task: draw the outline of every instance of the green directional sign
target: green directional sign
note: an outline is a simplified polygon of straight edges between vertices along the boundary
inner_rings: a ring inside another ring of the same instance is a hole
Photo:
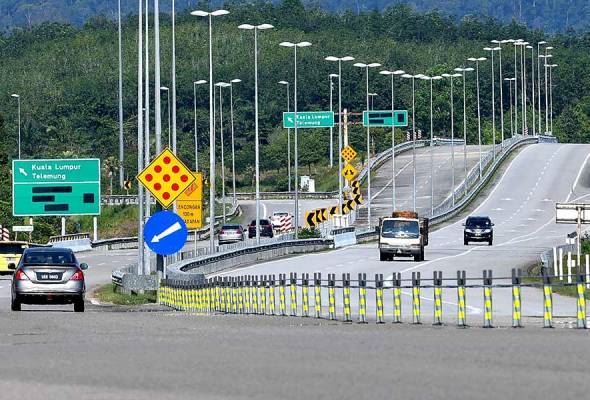
[[[100,215],[100,159],[49,159],[47,160],[13,160],[12,167],[13,216],[57,216],[80,215]]]
[[[391,110],[384,110],[380,111],[363,111],[363,126],[376,127],[408,127],[408,114],[407,110],[396,110],[392,112]]]
[[[323,112],[297,112],[297,128],[329,128],[334,126],[334,112]],[[283,128],[295,128],[295,112],[283,112]]]

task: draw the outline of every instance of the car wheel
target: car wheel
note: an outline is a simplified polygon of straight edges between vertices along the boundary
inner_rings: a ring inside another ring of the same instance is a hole
[[[387,261],[387,255],[385,253],[381,252],[380,253],[380,261]]]
[[[84,312],[85,310],[85,305],[84,300],[82,297],[74,302],[74,312]]]
[[[464,241],[464,245],[468,245],[469,243],[465,238]]]
[[[493,242],[493,240],[489,240],[488,243],[489,246],[492,246]]]
[[[21,303],[17,297],[16,297],[12,299],[11,304],[11,310],[14,311],[21,311]]]

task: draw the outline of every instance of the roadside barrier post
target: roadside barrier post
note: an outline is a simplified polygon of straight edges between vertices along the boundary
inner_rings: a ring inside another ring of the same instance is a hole
[[[559,251],[559,279],[562,280],[563,280],[563,248],[560,248]]]
[[[302,277],[302,305],[303,317],[309,317],[309,275],[308,273],[304,273]]]
[[[393,314],[393,323],[402,323],[401,316],[402,312],[401,297],[401,273],[394,273],[392,278],[393,294],[393,307],[394,305]]]
[[[191,288],[191,312],[193,312],[193,313],[198,311],[198,286],[197,284],[193,284]]]
[[[275,315],[276,309],[275,288],[276,278],[274,274],[273,273],[270,277],[269,288],[269,314],[271,315]]]
[[[366,273],[359,273],[358,278],[359,276],[359,319],[358,323],[367,323],[366,318]]]
[[[250,314],[251,310],[250,291],[250,277],[251,276],[247,275],[244,278],[244,289],[243,287],[244,295],[244,313],[246,314]]]
[[[290,276],[290,301],[291,299],[290,306],[290,315],[293,316],[297,316],[297,273],[291,273]]]
[[[442,271],[433,271],[433,283],[434,305],[434,319],[433,325],[443,325],[442,320]]]
[[[483,281],[484,303],[484,328],[493,328],[492,322],[493,316],[492,290],[492,285],[493,281],[492,274],[492,270],[483,270]]]
[[[577,280],[577,329],[587,329],[586,310],[585,287],[585,275],[582,273],[578,273]]]
[[[221,311],[221,295],[220,278],[215,278],[214,284],[215,286],[215,311]]]
[[[343,293],[343,310],[344,322],[352,322],[351,315],[351,309],[350,296],[351,290],[350,273],[342,273]]]
[[[259,280],[257,275],[255,275],[252,283],[252,287],[253,307],[253,314],[259,314],[260,307],[259,288]]]
[[[245,311],[245,301],[243,288],[244,284],[244,280],[243,277],[239,277],[237,282],[238,288],[238,313],[242,315]]]
[[[522,269],[512,269],[512,303],[513,307],[512,318],[512,327],[517,328],[522,327],[521,312],[521,293],[522,273]]]
[[[286,288],[286,274],[279,274],[279,311],[281,316],[286,316],[286,300],[285,296]]]
[[[376,303],[376,314],[377,324],[384,324],[384,298],[383,300],[384,283],[383,274],[375,274],[375,281]]]
[[[237,314],[239,305],[238,300],[237,282],[238,278],[237,277],[233,277],[232,279],[231,277],[231,282],[232,302],[232,312],[233,314]]]
[[[226,298],[225,303],[225,312],[230,313],[231,311],[231,302],[230,281],[228,277],[224,277],[223,281],[224,293]]]
[[[335,299],[335,274],[328,274],[328,284],[329,306],[329,319],[331,320],[335,320],[336,318]]]
[[[321,273],[314,273],[314,303],[315,317],[317,318],[321,318],[321,312],[322,308],[321,299]]]
[[[412,272],[412,293],[413,315],[413,324],[421,324],[421,309],[420,286],[420,272]]]
[[[568,251],[567,256],[567,283],[570,284],[572,283],[572,255],[571,251]]]
[[[466,271],[457,271],[457,326],[461,328],[467,328],[466,313]]]
[[[544,274],[543,277],[543,288],[544,310],[544,328],[553,328],[552,323],[553,314],[552,291],[552,283],[550,275]]]
[[[259,288],[258,286],[260,302],[261,305],[259,310],[259,314],[264,315],[267,313],[267,308],[266,283],[267,277],[268,276],[265,275],[261,276],[261,280],[259,283]]]

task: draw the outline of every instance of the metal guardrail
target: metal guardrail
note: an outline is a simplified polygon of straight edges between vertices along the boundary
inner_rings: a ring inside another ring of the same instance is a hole
[[[90,239],[90,233],[77,233],[75,234],[71,234],[60,236],[51,236],[48,241],[48,243],[57,243],[66,241],[81,240]]]
[[[411,272],[411,278],[402,278],[402,273],[394,273],[390,278],[384,279],[382,274],[376,274],[372,280],[364,273],[359,273],[357,278],[343,273],[341,279],[337,279],[335,274],[327,274],[327,280],[319,273],[299,275],[295,273],[274,275],[221,277],[193,282],[169,279],[162,282],[159,293],[160,303],[175,310],[211,313],[244,314],[322,318],[334,321],[351,322],[355,319],[360,323],[368,323],[370,310],[374,313],[374,321],[379,324],[385,323],[386,314],[395,323],[409,322],[420,325],[424,320],[422,301],[423,290],[432,293],[431,313],[433,325],[455,324],[463,329],[474,324],[467,319],[472,308],[473,300],[467,305],[467,294],[472,300],[474,291],[481,292],[482,328],[494,328],[494,318],[493,297],[499,292],[512,299],[511,326],[516,328],[523,327],[523,306],[533,301],[531,296],[522,297],[522,288],[542,288],[542,298],[536,298],[536,305],[543,315],[543,328],[553,328],[553,288],[575,286],[577,295],[577,305],[572,307],[569,316],[576,318],[576,328],[587,329],[586,298],[586,283],[589,279],[583,274],[575,274],[575,283],[564,283],[547,274],[525,277],[519,269],[513,269],[511,277],[494,278],[491,270],[483,270],[483,278],[466,278],[466,271],[457,271],[456,278],[443,278],[442,271],[433,271],[433,279],[422,279],[420,272]],[[402,313],[408,303],[402,301],[402,294],[411,293],[411,313]],[[454,304],[455,309],[451,322],[443,318],[443,312]],[[445,296],[451,295],[456,303],[443,303],[443,292]]]

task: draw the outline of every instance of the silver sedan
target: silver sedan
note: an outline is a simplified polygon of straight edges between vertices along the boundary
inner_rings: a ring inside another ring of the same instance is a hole
[[[72,250],[63,248],[30,248],[25,250],[18,265],[9,264],[9,269],[15,269],[12,281],[11,289],[11,310],[16,311],[21,311],[21,304],[74,304],[74,312],[84,312],[85,277],[83,271],[88,268],[87,264],[78,262]]]
[[[244,230],[241,225],[237,224],[224,224],[221,228],[219,232],[218,238],[219,244],[231,243],[245,240],[244,239]]]

